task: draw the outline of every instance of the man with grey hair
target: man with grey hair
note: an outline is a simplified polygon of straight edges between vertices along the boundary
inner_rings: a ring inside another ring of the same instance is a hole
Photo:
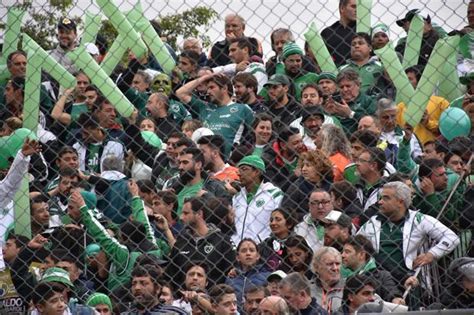
[[[386,98],[382,98],[377,101],[376,115],[379,121],[379,126],[381,127],[380,142],[385,142],[387,146],[386,153],[388,162],[395,166],[399,145],[399,144],[403,139],[405,131],[397,125],[397,106],[393,100]],[[409,145],[412,159],[416,160],[423,153],[419,142],[414,133],[411,136]]]
[[[259,314],[264,315],[288,315],[290,314],[288,305],[284,299],[278,296],[268,296],[263,299],[260,303],[258,307]]]
[[[311,294],[316,300],[321,301],[321,305],[328,313],[332,313],[341,307],[343,292],[345,282],[341,275],[340,269],[342,262],[342,258],[340,252],[333,247],[323,246],[313,254],[312,266],[315,276],[312,280],[315,282],[311,287],[312,291]]]
[[[349,135],[356,131],[359,119],[366,115],[374,115],[376,108],[376,95],[368,95],[361,92],[361,83],[359,74],[352,69],[346,69],[337,75],[336,80],[339,90],[340,96],[329,96],[327,100],[324,104],[324,108],[327,113],[338,118],[346,134]]]
[[[245,20],[240,15],[236,14],[230,14],[225,17],[225,39],[217,42],[212,46],[208,62],[208,66],[212,68],[217,66],[221,66],[226,65],[232,63],[232,62],[229,56],[229,50],[230,40],[234,38],[245,37],[244,33],[245,29]],[[262,50],[261,43],[256,39],[252,37],[247,37],[250,42],[252,46],[252,50],[249,53],[250,57],[256,55],[262,58]]]
[[[131,213],[131,207],[130,205],[132,197],[129,191],[128,184],[128,179],[124,173],[124,160],[113,155],[109,155],[102,161],[102,172],[98,175],[86,175],[81,172],[81,177],[89,183],[94,186],[95,193],[99,196],[96,206],[98,210],[115,223],[119,224],[125,222]]]
[[[285,299],[289,306],[295,314],[316,314],[323,315],[328,314],[317,302],[316,298],[312,297],[311,294],[310,284],[308,280],[298,272],[295,272],[288,275],[280,281],[279,286],[280,295]]]
[[[197,38],[193,37],[189,37],[185,39],[184,39],[183,43],[182,48],[183,51],[187,50],[191,50],[196,52],[199,56],[199,58],[198,63],[200,67],[206,66],[208,60],[206,55],[203,51],[202,45],[200,40]]]
[[[375,259],[380,266],[391,273],[393,277],[403,283],[415,269],[426,265],[450,253],[459,243],[459,237],[451,230],[435,218],[415,210],[410,210],[412,190],[407,185],[398,181],[385,184],[382,188],[379,201],[379,213],[371,217],[361,228],[358,233],[367,237],[372,243],[375,249]],[[425,277],[420,283],[426,288],[430,288],[429,279]]]

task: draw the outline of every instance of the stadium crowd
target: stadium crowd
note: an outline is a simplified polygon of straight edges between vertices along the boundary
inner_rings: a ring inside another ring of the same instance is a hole
[[[472,47],[459,49],[457,69],[464,69],[452,85],[463,90],[463,96],[449,100],[433,92],[416,126],[407,125],[404,114],[410,106],[400,101],[393,81],[374,51],[392,43],[401,59],[408,39],[390,38],[389,26],[379,22],[368,33],[356,32],[356,0],[339,0],[339,19],[320,33],[339,72],[322,71],[309,44],[299,48],[291,29],[275,28],[270,36],[274,56],[265,61],[260,39],[245,36],[245,20],[236,13],[226,15],[223,39],[213,44],[207,55],[197,38],[185,38],[179,52],[166,45],[177,66],[169,77],[152,54],[137,57],[130,50],[126,65],[117,67],[110,77],[136,110],[128,117],[120,116],[111,102],[66,55],[80,44],[75,20],[63,18],[57,23],[57,47],[48,53],[76,77],[76,88],[65,89],[47,73],[43,73],[40,95],[38,129],[33,137],[22,125],[27,112],[23,111],[28,54],[19,49],[6,57],[10,79],[1,85],[0,98],[0,209],[1,258],[0,271],[0,314],[320,314],[355,314],[356,310],[369,312],[412,311],[423,309],[474,309],[474,265],[472,235],[474,208],[471,160],[474,130],[474,68],[470,71]],[[458,35],[470,41],[474,30],[474,0],[466,4],[468,26],[448,33],[429,16],[421,16],[424,26],[418,63],[403,70],[415,90],[438,39]],[[16,195],[26,174],[29,181],[29,208],[31,239],[18,232]],[[99,65],[109,51],[99,32],[96,42],[84,46]],[[408,33],[412,19],[422,13],[414,8],[396,23]],[[461,113],[453,125],[442,114],[452,109]],[[160,36],[160,25],[154,22],[155,31]],[[447,134],[441,125],[448,124]]]

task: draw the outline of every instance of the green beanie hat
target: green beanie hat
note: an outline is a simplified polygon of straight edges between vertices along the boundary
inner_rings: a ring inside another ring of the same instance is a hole
[[[161,149],[162,145],[162,141],[161,140],[154,132],[150,131],[141,131],[141,135],[142,137],[147,143],[156,148]]]
[[[263,173],[265,172],[265,164],[263,160],[258,156],[254,155],[250,155],[241,159],[237,166],[246,165],[252,166],[253,167],[259,170]]]
[[[336,82],[336,75],[334,73],[330,72],[321,72],[318,76],[316,81],[318,84],[320,80],[324,79],[328,79],[333,81]]]
[[[374,25],[371,30],[371,38],[373,38],[375,34],[379,33],[380,32],[385,33],[389,38],[389,29],[387,25],[383,23],[379,23],[375,25]]]
[[[101,304],[104,304],[108,306],[110,311],[112,311],[113,310],[112,305],[110,298],[106,295],[102,293],[94,293],[90,295],[86,302],[86,305],[89,306],[94,307]]]
[[[284,44],[282,52],[282,59],[285,60],[288,56],[296,54],[301,55],[305,54],[303,52],[303,51],[296,43],[292,42],[288,42]]]
[[[47,269],[44,273],[42,277],[41,282],[47,283],[54,282],[60,283],[65,285],[72,289],[74,286],[70,279],[69,274],[67,271],[61,268],[56,267],[52,267]]]

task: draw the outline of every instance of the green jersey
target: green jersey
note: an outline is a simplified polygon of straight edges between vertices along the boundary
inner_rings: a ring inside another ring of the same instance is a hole
[[[365,93],[377,84],[384,71],[382,65],[379,61],[370,60],[365,64],[360,66],[355,63],[351,60],[348,60],[346,65],[340,66],[339,71],[341,72],[347,69],[351,69],[355,71],[359,74],[361,82],[360,89],[361,93]]]
[[[301,101],[302,90],[304,86],[305,86],[310,83],[316,83],[318,78],[318,76],[316,73],[308,72],[303,75],[293,78],[293,81],[295,89],[295,97],[299,103],[299,101]]]
[[[250,128],[253,122],[254,117],[253,112],[248,105],[236,103],[231,103],[227,105],[221,106],[211,103],[207,103],[193,96],[189,104],[198,114],[205,127],[222,136],[225,140],[225,154],[228,155],[231,150],[234,143],[239,144],[243,134],[245,127]]]

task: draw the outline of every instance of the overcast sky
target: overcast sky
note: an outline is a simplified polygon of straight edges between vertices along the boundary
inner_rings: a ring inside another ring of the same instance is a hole
[[[322,0],[318,1],[302,0],[293,1],[283,0],[252,0],[248,1],[236,0],[217,1],[213,0],[174,0],[170,1],[142,0],[141,3],[146,15],[150,19],[156,18],[160,15],[168,15],[198,6],[209,6],[216,10],[222,18],[214,23],[207,33],[213,42],[222,39],[224,26],[223,17],[230,13],[238,13],[246,19],[247,23],[246,35],[256,37],[262,41],[265,56],[272,56],[269,38],[272,29],[279,27],[287,27],[291,29],[297,38],[297,43],[302,44],[304,40],[303,34],[311,22],[315,22],[320,30],[336,21],[339,17],[338,10],[338,0]],[[373,0],[372,25],[378,22],[383,22],[390,26],[390,39],[395,40],[403,34],[403,30],[395,24],[396,20],[404,16],[409,9],[420,8],[432,17],[432,21],[444,27],[448,32],[453,29],[457,29],[467,24],[467,6],[468,0],[451,0],[447,1],[433,0],[419,0],[415,1],[405,0]],[[71,16],[83,16],[83,12],[87,10],[99,14],[100,10],[93,0],[75,0],[73,8],[70,12]],[[0,0],[0,16],[2,21],[6,21],[6,8],[20,1],[8,0]],[[137,0],[113,0],[124,11],[128,10],[139,1]],[[33,6],[47,8],[48,0],[33,0]]]

